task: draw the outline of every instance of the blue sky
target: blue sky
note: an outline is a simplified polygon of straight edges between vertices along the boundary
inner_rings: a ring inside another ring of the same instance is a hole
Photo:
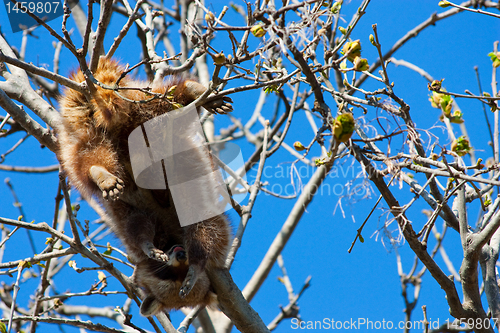
[[[342,175],[356,174],[362,169],[347,156],[337,163],[325,184],[324,192],[314,198],[283,252],[284,261],[295,291],[299,291],[308,276],[312,275],[311,286],[299,300],[300,314],[303,320],[321,321],[325,318],[343,321],[360,318],[376,321],[389,320],[395,324],[404,319],[404,308],[394,249],[373,235],[382,225],[385,217],[380,209],[376,210],[364,229],[365,243],[357,243],[351,254],[347,253],[359,227],[368,214],[378,196],[376,189],[366,200],[342,201],[345,218],[336,206],[347,180]],[[493,48],[493,42],[499,39],[500,21],[492,17],[470,13],[461,13],[428,28],[393,55],[398,59],[403,59],[423,68],[436,79],[445,78],[444,84],[449,91],[463,93],[465,89],[478,93],[474,66],[478,66],[484,91],[491,91],[491,62],[487,55]],[[376,49],[368,42],[372,24],[377,23],[382,50],[387,50],[400,38],[435,12],[442,12],[436,1],[379,1],[371,3],[351,37],[361,40],[364,56],[371,63],[377,59]],[[243,289],[262,259],[293,206],[294,200],[281,200],[261,193],[257,199],[241,248],[231,270],[235,282]],[[58,179],[57,172],[46,175],[28,175],[0,171],[0,179],[10,178],[24,209],[27,221],[52,221]],[[432,108],[428,100],[427,81],[417,73],[391,64],[388,68],[389,78],[395,84],[394,91],[411,106],[411,114],[418,128],[427,128],[438,124],[439,111]],[[276,265],[251,304],[267,324],[280,312],[278,305],[286,306],[288,302],[285,288],[277,279],[281,272]],[[472,145],[483,159],[490,155],[482,108],[479,102],[460,99],[458,103],[464,115]],[[427,305],[428,319],[444,321],[450,319],[444,293],[427,272],[423,279],[421,295],[413,319],[422,320],[421,305]],[[42,166],[57,164],[56,157],[47,149],[42,149],[35,139],[29,138],[20,149],[6,157],[5,165]],[[27,60],[39,65],[48,64],[52,69],[53,46],[49,33],[40,28],[33,33],[39,38],[29,38]],[[294,158],[285,151],[279,151],[268,160],[264,180],[272,186],[284,188],[291,181],[282,171],[288,169]],[[58,291],[84,292],[98,278],[94,270],[80,274],[67,267],[64,276],[56,280]],[[25,230],[19,230],[7,244],[3,262],[30,256]],[[302,111],[295,118],[286,141],[290,146],[296,141],[309,142],[313,134]],[[233,94],[234,116],[243,120],[248,119],[253,109],[251,101],[257,100],[259,92]],[[0,182],[0,217],[16,218],[21,214],[12,204],[12,195],[4,182]],[[450,230],[443,244],[458,270],[462,253],[458,234]],[[126,298],[122,295],[116,296],[71,299],[68,304],[82,304],[121,306]],[[128,42],[122,45],[117,54],[125,62],[136,63],[140,55],[133,43],[136,34],[131,33]],[[0,21],[7,40],[16,47],[20,47],[21,33],[12,33],[6,22],[5,8],[0,7]],[[228,55],[232,52],[225,33],[219,32],[212,46]],[[404,242],[398,249],[403,259],[403,269],[408,272],[415,257]],[[419,213],[425,206],[415,205],[409,213],[417,230],[426,222],[425,216]],[[60,73],[65,74],[78,63],[68,51],[63,51]],[[26,307],[27,297],[38,286],[35,281],[21,284],[20,303]],[[347,1],[342,10],[347,23],[361,1]],[[0,141],[0,153],[4,152],[22,137],[22,132]],[[407,203],[411,198],[406,188],[392,187],[401,203]],[[94,220],[97,216],[83,205],[77,217],[81,220]],[[265,106],[264,116],[271,116],[276,100],[271,96]],[[113,18],[109,36],[114,36],[124,22]],[[366,91],[381,88],[380,83],[369,80],[362,86]],[[439,129],[433,129],[443,146],[450,143],[445,134]],[[275,332],[292,332],[291,322],[287,319]],[[210,10],[219,13],[225,2],[212,0]],[[254,149],[242,142],[235,142],[241,145],[244,157],[250,156]],[[215,123],[218,128],[228,126],[228,118],[216,117]],[[45,235],[36,235],[37,251],[44,247]],[[370,109],[365,119],[373,119],[377,113],[386,116],[381,110]],[[91,264],[78,255],[75,260],[80,268]],[[314,170],[302,167],[304,184]],[[134,307],[134,323],[146,323]],[[116,239],[109,237],[100,244],[120,245]],[[55,327],[41,324],[38,332],[50,332]],[[174,327],[182,320],[182,315],[173,313]],[[227,19],[231,24],[244,25],[240,18]],[[471,207],[469,212],[472,221],[477,215],[477,208]],[[234,229],[240,219],[231,211]],[[0,281],[11,283],[12,279],[1,274]],[[355,118],[363,116],[361,110],[354,110]],[[109,291],[120,287],[110,281]],[[60,18],[50,25],[59,29]],[[256,175],[252,170],[247,177],[252,181]],[[437,257],[437,261],[447,273],[441,258]],[[75,44],[81,43],[75,31]],[[75,192],[72,199],[77,200],[78,196]]]

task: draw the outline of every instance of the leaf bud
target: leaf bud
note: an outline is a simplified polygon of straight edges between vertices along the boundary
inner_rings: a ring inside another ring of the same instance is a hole
[[[355,127],[355,121],[351,113],[343,113],[337,117],[334,121],[333,126],[333,132],[335,139],[339,142],[347,142],[352,135]]]
[[[374,38],[373,34],[370,34],[369,38],[370,42],[373,46],[377,46],[377,45]]]
[[[220,65],[224,64],[226,60],[226,58],[222,50],[221,52],[214,57],[214,60],[215,64]]]
[[[306,149],[300,141],[296,141],[293,145],[294,149],[298,151],[302,151]]]
[[[367,59],[365,59],[360,57],[356,57],[354,60],[353,65],[354,63],[354,69],[357,71],[365,71],[369,69],[369,65]]]
[[[205,19],[208,25],[212,25],[214,23],[215,19],[215,17],[213,13],[212,12],[208,12],[207,14],[206,12]]]
[[[266,34],[266,30],[264,28],[262,23],[261,23],[254,25],[250,30],[252,34],[256,37],[262,37]]]
[[[352,62],[354,62],[355,58],[361,56],[361,47],[360,40],[355,40],[357,41],[352,41],[345,44],[344,45],[341,51],[342,54],[345,55],[347,54],[347,59]]]
[[[471,149],[469,141],[463,136],[460,136],[460,137],[453,141],[451,145],[451,150],[455,152],[458,156],[465,156]]]
[[[330,10],[333,14],[337,14],[340,10],[343,2],[343,0],[339,0],[335,2],[330,9]]]
[[[443,79],[439,80],[435,80],[430,84],[428,84],[428,89],[432,91],[438,91],[440,90],[442,86],[442,82],[445,80]]]

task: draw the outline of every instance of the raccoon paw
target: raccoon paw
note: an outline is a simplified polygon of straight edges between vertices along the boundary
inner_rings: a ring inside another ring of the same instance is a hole
[[[147,254],[149,258],[159,261],[162,261],[167,262],[169,259],[168,255],[166,254],[162,251],[156,248],[152,249],[151,249],[148,254]]]
[[[185,298],[190,292],[193,288],[200,274],[200,272],[197,266],[193,265],[191,265],[180,289],[179,294],[180,298]]]
[[[226,114],[224,113],[232,112],[233,108],[231,104],[233,102],[231,98],[227,96],[222,96],[212,95],[208,97],[214,99],[207,102],[202,105],[205,109],[211,113]],[[193,100],[195,100],[199,97],[204,94],[207,88],[201,84],[195,81],[187,80],[184,85],[184,93]]]
[[[154,260],[165,262],[169,261],[169,256],[161,250],[157,248],[150,242],[145,242],[142,247],[143,250],[146,255],[150,258]]]
[[[204,108],[211,113],[216,114],[225,114],[233,111],[233,108],[231,104],[229,104],[233,102],[231,98],[227,96],[222,96],[222,97],[215,99],[204,104],[203,105]]]
[[[103,198],[109,200],[117,200],[123,192],[124,182],[120,178],[113,176],[113,178],[109,178],[99,186],[102,191]]]
[[[109,200],[117,200],[123,191],[124,186],[124,182],[119,178],[115,176],[109,172],[103,167],[94,165],[90,169],[90,174],[92,178],[102,192],[103,198]]]

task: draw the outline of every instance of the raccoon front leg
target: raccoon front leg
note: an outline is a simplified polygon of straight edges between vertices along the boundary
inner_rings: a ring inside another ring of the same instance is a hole
[[[167,262],[169,260],[169,256],[166,254],[161,250],[155,247],[153,243],[149,241],[144,241],[141,247],[145,254],[150,258],[159,261],[163,261]]]
[[[184,280],[179,292],[179,297],[184,298],[188,295],[195,285],[198,279],[201,275],[203,270],[200,265],[194,264],[190,264],[189,267],[187,274]]]
[[[94,165],[90,167],[89,172],[92,179],[102,192],[103,198],[106,199],[114,200],[118,199],[120,195],[123,191],[124,184],[123,180],[117,177],[112,174],[105,168],[101,166]]]
[[[146,255],[147,257],[157,261],[166,262],[169,260],[169,256],[164,252],[153,244],[154,236],[154,222],[149,217],[139,213],[133,214],[128,218],[127,233],[127,239],[122,239],[126,246],[135,244],[137,248],[139,248],[143,255]]]

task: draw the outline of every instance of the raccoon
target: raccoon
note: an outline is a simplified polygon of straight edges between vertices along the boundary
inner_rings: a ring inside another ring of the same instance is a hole
[[[146,298],[156,312],[162,303],[165,308],[177,308],[184,305],[207,304],[209,283],[205,270],[215,267],[223,267],[227,253],[231,234],[227,217],[221,214],[195,224],[181,228],[170,189],[152,190],[139,187],[134,180],[128,145],[128,138],[132,131],[148,121],[172,110],[179,105],[186,106],[206,91],[205,87],[193,80],[182,76],[172,76],[160,84],[150,86],[145,82],[134,80],[122,75],[125,68],[116,61],[102,57],[93,76],[99,83],[90,101],[82,93],[69,89],[64,90],[59,101],[63,121],[61,126],[56,129],[59,142],[58,158],[71,184],[87,197],[94,196],[103,204],[112,221],[111,228],[126,248],[131,262],[137,265],[136,275],[141,277],[139,282],[152,296]],[[232,111],[232,100],[227,97],[222,97],[204,105],[211,113],[224,113]],[[176,268],[175,279],[162,279],[165,268],[160,269],[160,277],[155,273],[154,264],[170,266],[172,259],[183,269]],[[80,70],[69,77],[76,82],[82,82],[86,79]],[[201,209],[209,209],[212,204],[201,201],[194,203]],[[199,170],[214,168],[210,163],[201,163]],[[165,299],[171,297],[178,299],[171,307]],[[179,244],[178,251],[167,252],[173,244]],[[186,261],[179,258],[180,248],[186,255]],[[167,289],[162,281],[175,281]],[[150,93],[163,95],[163,98],[152,98]],[[155,311],[145,310],[146,315]],[[182,283],[177,283],[182,278]]]

